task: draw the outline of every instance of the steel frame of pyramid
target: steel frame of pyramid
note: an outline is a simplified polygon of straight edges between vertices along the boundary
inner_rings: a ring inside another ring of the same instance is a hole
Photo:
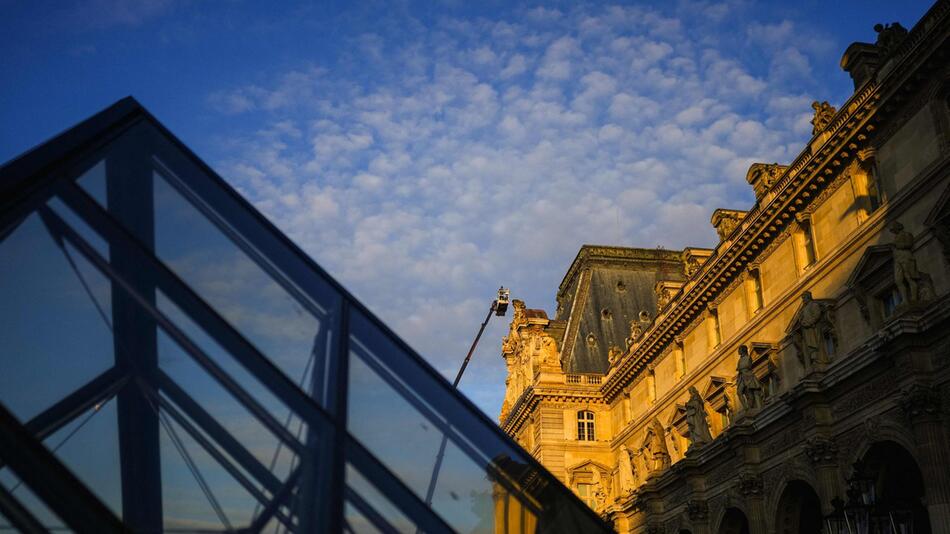
[[[492,485],[496,505],[495,532],[608,532],[609,527],[379,320],[167,130],[136,101],[129,96],[60,135],[0,167],[0,246],[29,216],[37,216],[57,246],[74,250],[110,282],[114,365],[25,422],[19,420],[0,398],[0,468],[7,467],[69,528],[83,532],[133,531],[154,533],[163,529],[160,439],[162,416],[178,425],[259,504],[259,512],[238,530],[254,532],[270,529],[304,532],[341,532],[353,529],[345,519],[344,506],[355,508],[375,528],[385,533],[398,530],[378,501],[348,484],[345,466],[349,465],[421,532],[450,532],[458,529],[451,516],[430,507],[392,463],[379,457],[381,443],[366,443],[348,429],[350,366],[356,357],[482,471]],[[320,325],[314,337],[310,375],[299,385],[156,254],[154,180],[164,180],[262,270]],[[121,478],[121,514],[114,513],[42,443],[100,402],[116,398]],[[171,339],[296,457],[287,475],[276,475],[161,367],[156,340],[159,332]],[[245,386],[158,300],[166,299],[307,427],[305,436],[295,435]],[[46,530],[42,522],[10,489],[0,485],[0,512],[13,527],[29,532]],[[96,162],[105,163],[105,198],[96,198],[76,180]],[[0,371],[7,359],[25,356],[5,352],[0,355]],[[523,515],[517,522],[508,517],[512,509]],[[101,240],[108,245],[107,253],[92,241]]]

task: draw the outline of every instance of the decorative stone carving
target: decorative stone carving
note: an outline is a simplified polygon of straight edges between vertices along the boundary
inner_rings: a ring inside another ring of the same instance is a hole
[[[822,131],[832,122],[837,110],[826,101],[822,102],[815,101],[811,104],[814,111],[814,116],[811,122],[813,126],[812,134],[814,135]]]
[[[903,225],[897,221],[893,221],[888,227],[889,231],[895,235],[892,247],[894,274],[895,283],[900,294],[903,302],[912,305],[931,298],[932,290],[923,280],[926,276],[917,269],[917,262],[913,252],[914,242],[914,236],[909,232],[905,230]]]
[[[694,447],[703,445],[713,440],[709,428],[709,424],[706,416],[705,403],[695,387],[691,386],[689,389],[689,398],[685,404],[686,414],[686,421],[689,429],[690,449]]]
[[[596,503],[596,510],[602,510],[606,504],[607,493],[605,489],[600,471],[597,467],[592,467],[592,486],[593,496]]]
[[[555,339],[549,335],[543,334],[540,339],[541,344],[540,349],[540,361],[546,365],[550,365],[559,366],[559,353]]]
[[[623,354],[623,352],[619,347],[615,346],[611,346],[608,352],[608,357],[609,367],[612,368],[619,362]]]
[[[816,301],[808,290],[802,293],[802,305],[790,328],[793,343],[797,352],[798,359],[806,374],[811,371],[813,364],[826,364],[830,362],[837,347],[837,336],[833,308],[831,303],[827,301]]]
[[[627,348],[629,348],[634,345],[639,341],[643,334],[644,328],[639,320],[634,320],[630,322],[630,334],[625,340]]]
[[[805,453],[814,465],[828,465],[835,464],[837,460],[838,450],[837,444],[825,437],[816,437],[806,440],[805,447]]]
[[[880,51],[881,57],[886,58],[895,52],[907,36],[908,32],[899,22],[894,22],[889,24],[875,24],[874,31],[878,33],[875,45]]]
[[[747,181],[753,188],[757,200],[763,198],[771,189],[781,176],[788,168],[788,166],[775,163],[770,164],[766,163],[755,163],[750,166],[746,177]]]
[[[661,284],[657,284],[655,288],[655,292],[657,297],[657,310],[661,309],[666,306],[672,298],[673,293],[670,288],[666,286]]]
[[[709,516],[709,510],[707,502],[702,500],[689,500],[687,503],[687,515],[692,522],[705,522]]]
[[[631,454],[629,450],[625,445],[621,445],[619,449],[618,468],[618,476],[619,480],[618,499],[626,496],[634,491],[636,484],[636,476],[631,458]]]
[[[664,428],[658,419],[654,418],[651,422],[649,441],[649,449],[653,460],[651,472],[663,470],[669,467],[671,463],[669,452],[666,444]]]
[[[712,225],[714,226],[721,241],[725,240],[739,225],[748,213],[745,211],[723,209],[722,208],[714,210],[711,220]]]
[[[761,495],[763,490],[763,482],[761,477],[753,473],[745,472],[739,474],[739,476],[736,483],[738,492],[743,496],[746,497]]]
[[[767,362],[768,382],[768,393],[766,402],[770,402],[778,393],[781,383],[781,378],[778,367],[770,355]]]
[[[764,395],[763,388],[753,369],[753,362],[748,349],[745,345],[741,345],[738,350],[739,356],[737,367],[736,387],[739,398],[745,410],[752,410],[760,408],[764,403]]]
[[[940,412],[941,402],[940,396],[936,389],[932,386],[915,383],[901,392],[900,406],[906,417],[911,421],[924,417],[930,417]]]

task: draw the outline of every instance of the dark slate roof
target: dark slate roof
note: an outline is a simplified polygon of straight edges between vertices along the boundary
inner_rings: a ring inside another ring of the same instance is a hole
[[[568,320],[562,352],[562,366],[566,372],[581,373],[606,373],[608,369],[608,352],[611,345],[625,349],[625,341],[629,334],[631,321],[637,320],[640,312],[647,311],[652,319],[657,313],[654,286],[660,280],[685,280],[682,269],[682,252],[657,249],[639,249],[616,247],[596,247],[584,245],[565,277],[558,295],[559,308],[557,319]],[[587,341],[591,334],[593,343]]]

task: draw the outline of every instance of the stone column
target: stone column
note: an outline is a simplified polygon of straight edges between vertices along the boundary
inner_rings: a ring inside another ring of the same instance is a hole
[[[767,531],[767,515],[763,489],[763,483],[761,477],[756,474],[747,472],[739,474],[737,485],[738,492],[742,495],[745,501],[749,515],[747,518],[749,522],[749,529],[752,534],[765,534]]]
[[[950,534],[950,456],[950,440],[942,417],[939,393],[933,386],[914,384],[902,392],[901,407],[912,427],[919,454],[917,459],[923,478],[925,498],[933,534]]]
[[[693,528],[691,534],[710,534],[708,503],[704,500],[689,500],[687,503],[687,515]]]
[[[838,461],[838,445],[826,437],[820,436],[806,440],[805,451],[815,468],[818,486],[816,490],[820,500],[822,515],[826,515],[834,511],[830,501],[836,497],[844,497],[845,492],[841,484]]]

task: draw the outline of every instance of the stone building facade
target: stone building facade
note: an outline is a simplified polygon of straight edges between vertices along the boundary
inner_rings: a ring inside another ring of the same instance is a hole
[[[838,108],[815,102],[814,136],[791,163],[754,163],[746,175],[757,202],[746,211],[721,209],[711,215],[720,240],[715,249],[662,250],[583,246],[557,291],[558,308],[554,318],[519,301],[501,352],[508,366],[507,390],[500,416],[501,426],[622,533],[744,533],[829,532],[828,521],[842,518],[843,504],[876,503],[862,509],[875,517],[913,525],[913,532],[950,532],[950,147],[950,3],[940,1],[909,31],[897,24],[878,26],[877,43],[853,43],[840,62],[854,80],[855,93]]]

